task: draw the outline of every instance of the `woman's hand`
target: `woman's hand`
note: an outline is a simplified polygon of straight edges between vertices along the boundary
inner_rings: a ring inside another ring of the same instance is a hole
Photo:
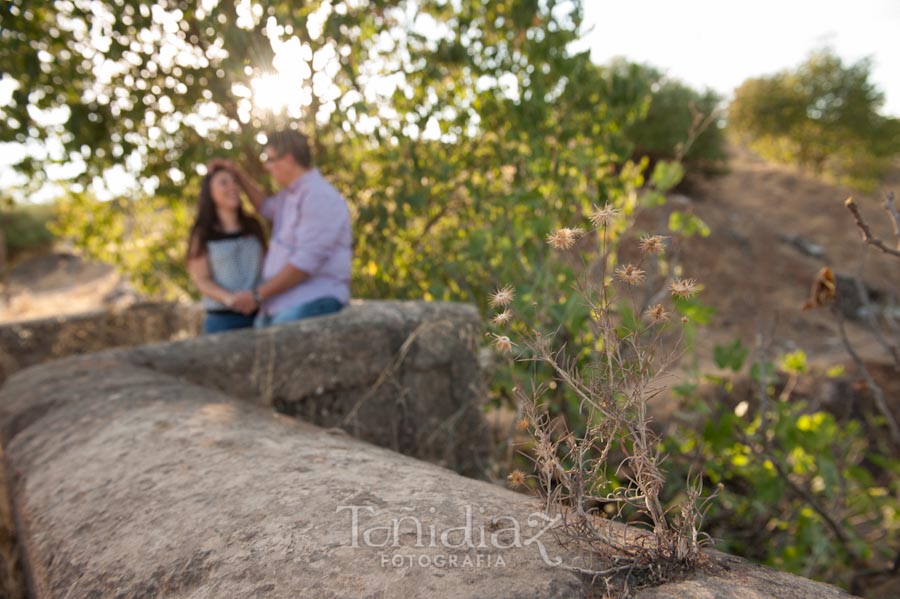
[[[234,308],[235,294],[231,293],[228,293],[223,296],[222,301],[223,304],[230,308]]]

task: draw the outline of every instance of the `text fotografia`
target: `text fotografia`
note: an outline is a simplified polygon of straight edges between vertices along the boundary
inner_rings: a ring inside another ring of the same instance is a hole
[[[433,567],[440,568],[490,568],[505,567],[506,563],[502,555],[478,554],[473,555],[441,554],[434,555],[422,554],[417,555],[401,554],[388,555],[382,554],[380,559],[382,567],[408,568],[416,567],[425,568]]]
[[[557,566],[563,562],[560,557],[550,557],[541,537],[561,521],[559,515],[552,518],[541,512],[535,512],[528,515],[523,527],[515,517],[506,515],[492,517],[482,524],[475,526],[472,506],[464,506],[464,521],[458,526],[440,527],[416,515],[414,507],[399,507],[400,511],[411,513],[376,524],[379,519],[376,507],[369,505],[338,505],[335,512],[350,512],[350,546],[387,549],[412,548],[449,550],[445,553],[433,552],[411,555],[407,553],[381,554],[382,566],[407,567],[502,567],[506,565],[498,551],[525,548],[536,548],[546,565]],[[481,553],[458,555],[453,551],[488,549],[489,553]],[[435,507],[430,507],[427,513],[435,515]],[[484,508],[478,508],[478,514],[484,514]],[[361,515],[367,522],[361,523]]]

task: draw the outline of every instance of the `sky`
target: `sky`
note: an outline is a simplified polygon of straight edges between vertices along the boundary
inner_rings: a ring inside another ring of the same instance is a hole
[[[727,96],[747,78],[766,75],[797,66],[815,49],[830,45],[847,63],[869,56],[873,59],[872,79],[886,96],[883,114],[900,117],[900,0],[755,0],[749,3],[724,0],[644,0],[640,2],[624,2],[620,0],[584,0],[585,26],[594,28],[584,39],[594,62],[603,63],[616,56],[623,56],[632,61],[648,63],[695,87],[709,87]]]

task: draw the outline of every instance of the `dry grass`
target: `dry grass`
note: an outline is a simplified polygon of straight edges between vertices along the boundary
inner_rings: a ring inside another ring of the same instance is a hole
[[[648,405],[667,387],[664,378],[678,356],[678,350],[667,351],[669,336],[687,321],[668,323],[675,308],[658,303],[668,293],[674,298],[689,298],[700,290],[694,279],[675,278],[670,263],[662,273],[658,257],[665,252],[662,237],[643,238],[639,245],[641,253],[636,262],[613,268],[613,244],[608,230],[620,216],[612,212],[592,219],[601,245],[576,289],[590,314],[593,351],[587,363],[575,359],[553,336],[536,331],[516,343],[505,334],[493,333],[496,348],[518,360],[544,364],[553,374],[554,384],[563,386],[578,399],[578,423],[551,417],[549,406],[542,398],[548,386],[533,382],[528,393],[517,388],[521,416],[515,428],[532,434],[529,453],[536,470],[531,478],[516,470],[507,478],[512,487],[524,484],[527,478],[535,479],[548,516],[559,520],[554,532],[564,545],[579,549],[580,563],[560,565],[589,578],[604,593],[623,596],[635,585],[663,582],[695,567],[701,558],[700,548],[704,540],[700,529],[709,497],[704,498],[701,478],[689,479],[687,496],[670,513],[659,498],[665,482],[659,439],[652,428]],[[548,237],[548,244],[560,251],[570,251],[575,229],[566,228]],[[508,285],[497,292],[491,306],[505,311],[515,293]],[[621,317],[620,306],[623,299],[641,319],[628,325]],[[648,530],[621,527],[625,520],[646,525]],[[655,288],[646,288],[646,281],[654,281]]]

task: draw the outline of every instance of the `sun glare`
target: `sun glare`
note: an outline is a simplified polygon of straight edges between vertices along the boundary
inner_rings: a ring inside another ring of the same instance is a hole
[[[295,103],[300,93],[300,86],[294,87],[288,78],[280,74],[268,74],[254,78],[251,82],[254,106],[275,112],[280,112]]]
[[[308,44],[302,43],[295,35],[285,40],[280,39],[281,31],[273,26],[270,36],[275,54],[272,65],[274,71],[259,75],[250,81],[253,107],[277,113],[284,113],[295,118],[301,116],[304,110],[312,104],[314,93],[323,106],[337,99],[341,94],[333,79],[340,67],[333,47],[324,45],[314,52]],[[317,70],[314,76],[311,66]]]

